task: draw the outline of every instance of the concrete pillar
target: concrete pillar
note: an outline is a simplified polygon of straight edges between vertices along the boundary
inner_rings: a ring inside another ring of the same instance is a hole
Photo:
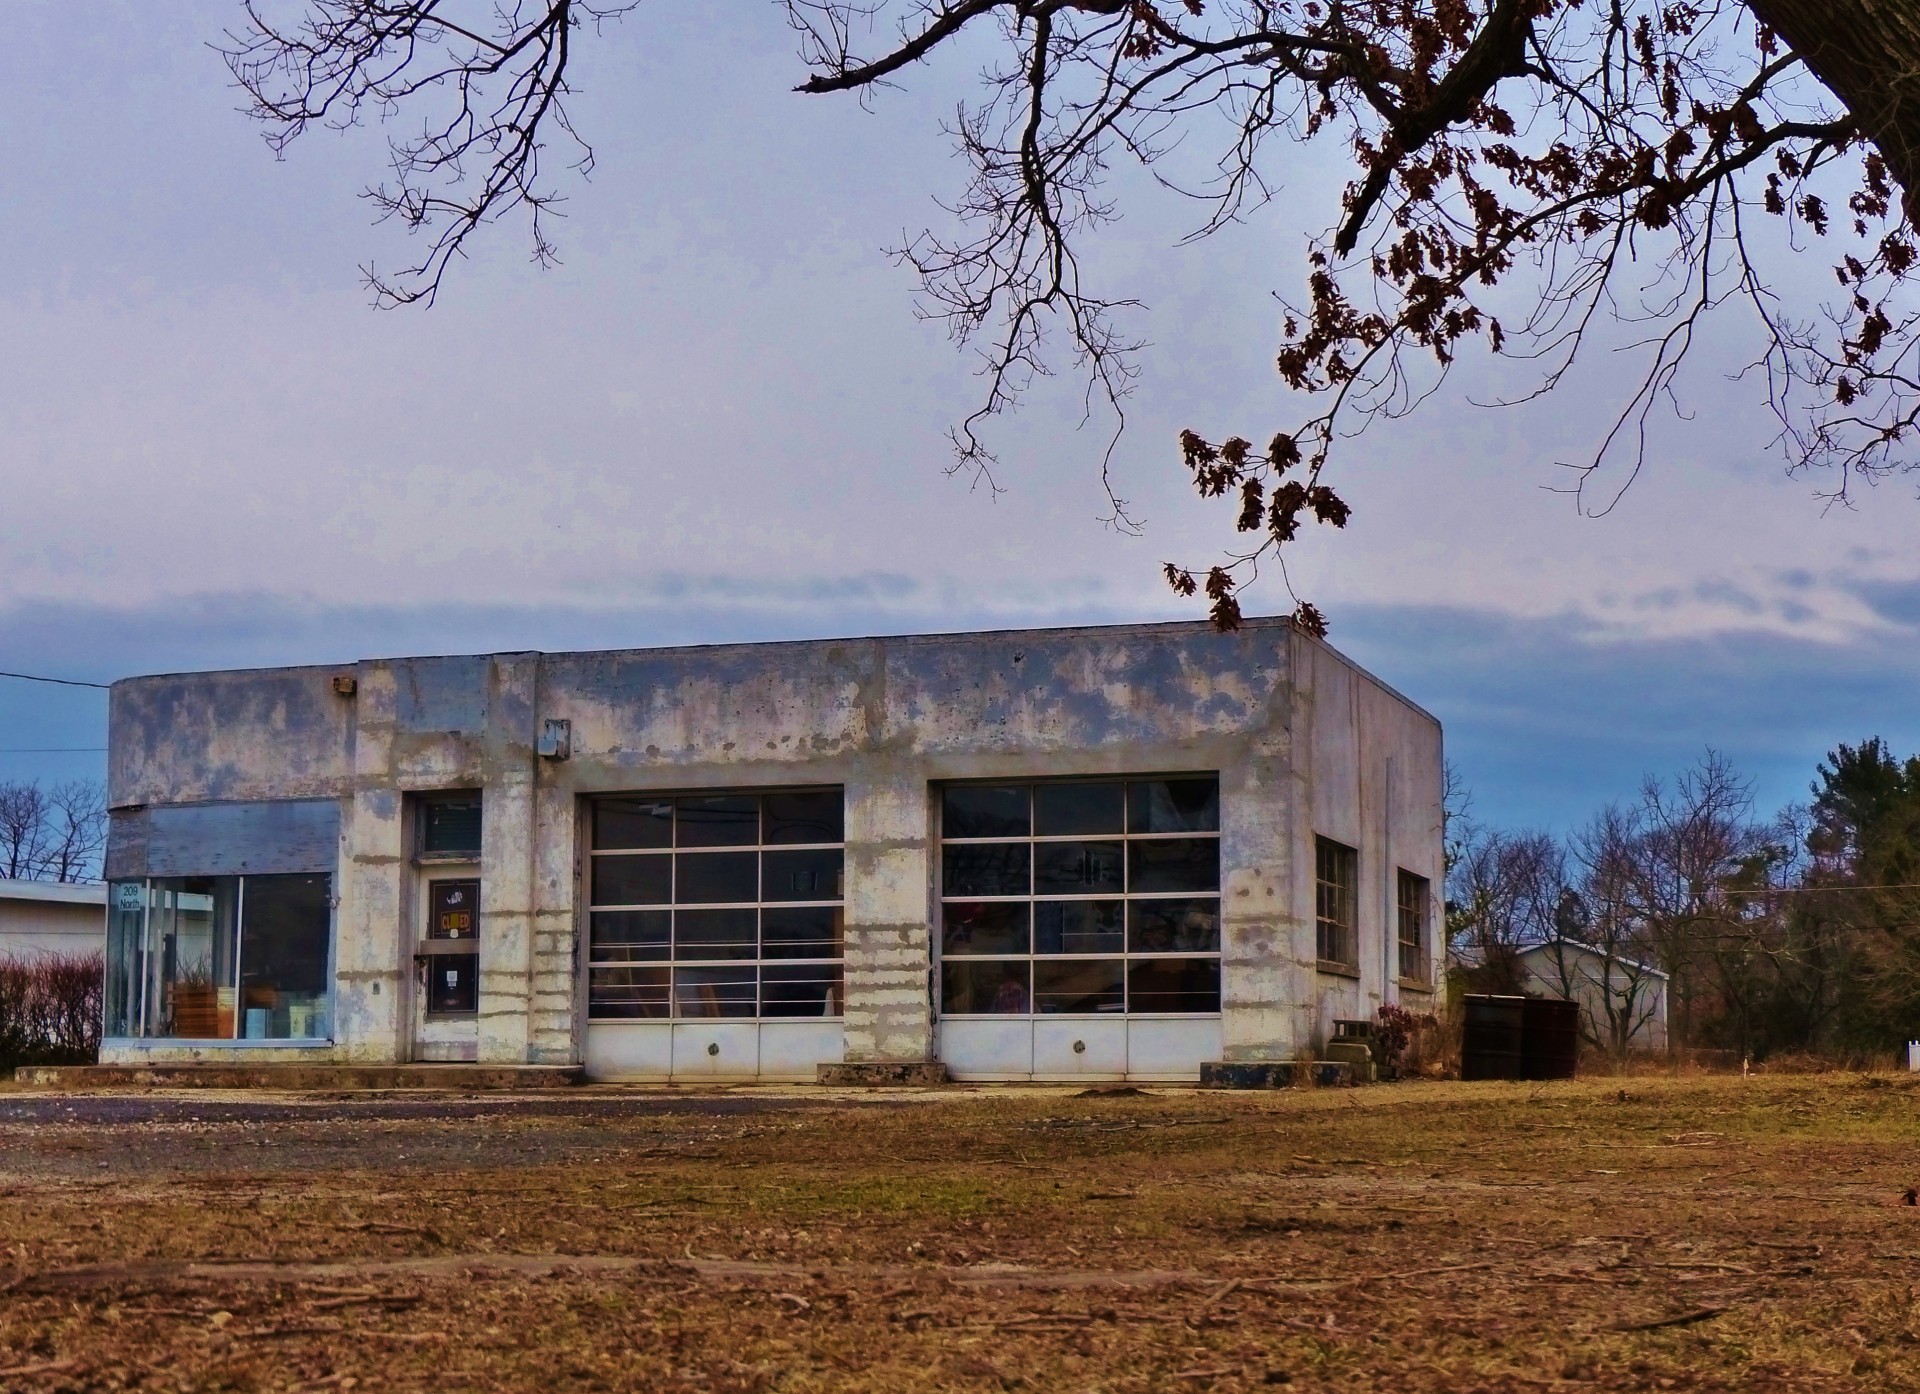
[[[354,792],[343,808],[342,849],[336,885],[334,1038],[337,1059],[368,1062],[390,1062],[404,1059],[410,1032],[410,964],[405,962],[404,907],[407,861],[402,795],[392,786],[391,761],[395,719],[395,681],[390,667],[363,663],[357,673],[353,759]]]
[[[547,1064],[577,1064],[582,1046],[575,1026],[585,1018],[578,999],[580,980],[576,950],[579,934],[575,900],[579,881],[579,820],[574,792],[547,772],[538,783],[534,800],[535,852],[533,872],[533,912],[529,996],[529,1062]]]
[[[923,779],[883,772],[848,780],[846,785],[845,970],[845,1059],[855,1063],[915,1063],[933,1059],[932,1017],[929,1000],[930,944],[930,844],[927,788]]]
[[[1229,1063],[1292,1060],[1311,1031],[1305,1004],[1311,1002],[1314,977],[1312,925],[1301,926],[1292,895],[1292,803],[1286,756],[1274,753],[1228,764],[1220,773],[1222,896],[1222,1010],[1223,1058]]]
[[[483,795],[482,902],[479,931],[477,1058],[481,1063],[526,1063],[530,1058],[537,823],[537,762],[532,749],[538,702],[539,655],[501,655],[491,661],[486,730],[483,743],[486,778]]]

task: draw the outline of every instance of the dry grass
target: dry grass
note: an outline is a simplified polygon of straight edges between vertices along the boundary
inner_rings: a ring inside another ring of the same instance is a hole
[[[763,1095],[662,1107],[662,1098],[584,1091],[560,1101],[472,1102],[424,1117],[378,1102],[141,1105],[7,1095],[0,1118],[0,1388],[207,1390],[1184,1390],[1897,1389],[1920,1387],[1920,1318],[1911,1286],[1920,1258],[1920,1209],[1901,1200],[1919,1177],[1920,1092],[1905,1076],[1611,1080],[1542,1086],[1420,1083],[1358,1091],[1081,1097],[1062,1092],[961,1093],[808,1105]]]

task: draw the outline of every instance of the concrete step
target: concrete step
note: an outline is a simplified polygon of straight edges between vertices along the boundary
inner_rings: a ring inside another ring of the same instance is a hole
[[[387,1065],[253,1064],[26,1066],[14,1070],[14,1081],[24,1087],[61,1090],[147,1088],[268,1089],[304,1091],[419,1089],[459,1091],[538,1090],[567,1087],[581,1083],[585,1075],[581,1066],[494,1065],[463,1063],[422,1063]]]

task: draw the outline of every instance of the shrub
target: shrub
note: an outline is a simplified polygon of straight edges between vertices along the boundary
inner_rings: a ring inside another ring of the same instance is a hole
[[[0,1076],[24,1065],[87,1064],[96,1062],[103,1019],[104,956],[43,954],[25,958],[0,958]]]

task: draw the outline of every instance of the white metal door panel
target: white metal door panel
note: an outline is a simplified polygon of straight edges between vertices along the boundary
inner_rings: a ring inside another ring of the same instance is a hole
[[[1029,1017],[972,1019],[942,1019],[938,1027],[938,1056],[954,1079],[995,1080],[1030,1078],[1033,1067],[1033,1023]]]
[[[759,1026],[751,1022],[712,1021],[675,1024],[672,1028],[672,1074],[677,1079],[750,1078],[759,1072]]]
[[[1127,1022],[1120,1018],[1077,1017],[1073,1018],[1040,1018],[1034,1022],[1033,1076],[1038,1079],[1093,1077],[1120,1079],[1127,1073],[1128,1053]]]
[[[587,1026],[585,1036],[585,1066],[588,1077],[596,1079],[667,1079],[672,1071],[673,1027],[666,1021],[595,1022]]]
[[[822,1063],[838,1063],[844,1059],[844,1030],[841,1022],[797,1021],[764,1022],[760,1027],[758,1062],[760,1077],[812,1081],[816,1078],[816,1067]]]
[[[1128,1075],[1131,1079],[1198,1083],[1201,1062],[1221,1060],[1223,1048],[1222,1022],[1218,1016],[1186,1018],[1139,1018],[1128,1021]]]

